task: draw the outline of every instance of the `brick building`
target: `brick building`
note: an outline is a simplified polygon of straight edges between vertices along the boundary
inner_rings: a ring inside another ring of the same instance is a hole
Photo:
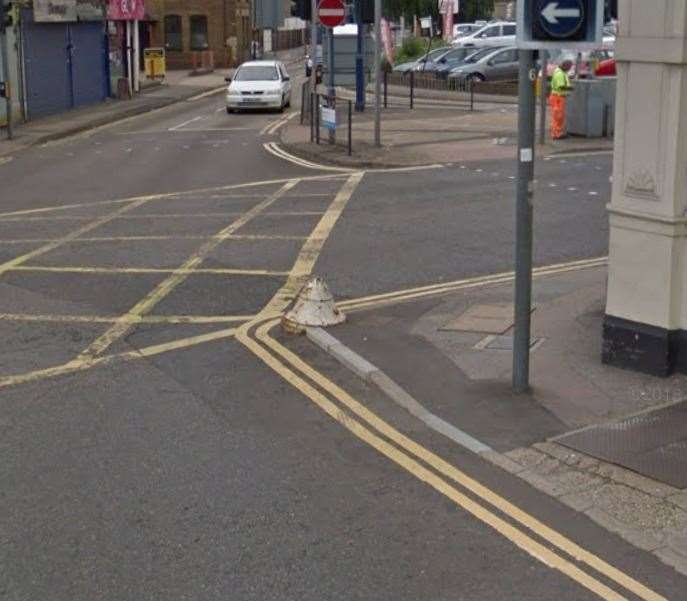
[[[194,55],[196,60],[205,51],[212,51],[215,67],[226,67],[235,65],[246,59],[249,53],[251,31],[250,18],[250,4],[248,0],[146,0],[146,12],[149,19],[149,45],[165,47],[167,52],[167,64],[169,69],[184,69],[194,66]]]

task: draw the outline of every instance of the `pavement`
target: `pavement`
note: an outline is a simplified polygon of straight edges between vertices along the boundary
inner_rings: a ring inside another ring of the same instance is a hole
[[[463,163],[408,170],[350,170],[310,164],[280,151],[279,133],[298,112],[227,114],[221,97],[207,96],[14,153],[0,165],[3,188],[0,233],[0,454],[0,599],[25,599],[314,600],[489,600],[683,599],[687,578],[664,561],[681,535],[680,516],[662,512],[649,526],[666,534],[660,557],[540,485],[556,483],[571,459],[525,464],[525,450],[582,424],[655,405],[650,379],[636,381],[640,392],[625,401],[614,392],[619,380],[603,372],[591,353],[602,276],[597,259],[607,253],[610,153],[538,160],[535,192],[536,264],[553,279],[537,295],[538,336],[547,339],[534,351],[535,362],[574,354],[567,383],[544,379],[538,366],[535,383],[559,392],[517,399],[508,394],[503,355],[475,356],[468,336],[436,329],[464,315],[463,306],[509,297],[509,289],[476,285],[512,270],[514,161],[473,154]],[[360,378],[305,337],[280,332],[279,317],[312,274],[323,275],[350,315],[349,323],[333,332],[379,367],[445,423],[482,441],[496,454],[476,454],[390,400],[385,390]],[[579,352],[555,306],[558,298],[579,318]],[[597,508],[626,503],[608,478],[593,500]],[[599,404],[569,401],[571,387],[586,385]],[[519,477],[541,464],[551,475]],[[581,261],[597,268],[571,269]]]
[[[642,549],[650,551],[682,573],[687,575],[687,491],[564,446],[564,433],[601,423],[617,423],[624,417],[651,416],[652,409],[687,401],[687,381],[681,376],[661,380],[600,365],[602,323],[605,304],[606,267],[601,260],[555,267],[535,277],[531,393],[522,397],[509,390],[512,370],[513,287],[510,275],[504,283],[475,279],[385,296],[358,305],[345,300],[342,307],[352,306],[347,323],[330,331],[337,341],[380,371],[394,385],[382,384],[392,402],[404,404],[406,394],[439,421],[458,429],[469,440],[455,439],[485,458]]]
[[[515,158],[517,142],[517,104],[514,98],[478,94],[472,111],[468,95],[432,90],[418,90],[414,108],[410,109],[407,90],[397,86],[390,86],[388,105],[383,111],[381,128],[382,148],[374,147],[374,97],[367,95],[367,109],[364,113],[352,112],[352,154],[348,155],[348,101],[355,98],[349,90],[338,89],[337,121],[338,125],[336,144],[329,144],[327,129],[321,128],[321,141],[319,145],[310,141],[310,124],[293,121],[281,131],[281,142],[285,149],[307,160],[355,168],[412,166],[436,163],[455,163],[472,160],[477,157],[495,159]],[[613,146],[613,140],[571,137],[555,141],[550,139],[543,145],[539,145],[536,152],[544,156],[555,154],[580,153],[610,150]]]

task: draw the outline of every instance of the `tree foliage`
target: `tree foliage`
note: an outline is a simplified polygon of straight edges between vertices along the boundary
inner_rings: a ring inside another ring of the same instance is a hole
[[[395,20],[403,16],[408,19],[431,16],[436,18],[440,15],[438,10],[439,0],[383,0],[383,10],[385,17]],[[480,19],[488,19],[492,17],[494,6],[494,0],[460,0],[460,21],[465,22],[471,22]]]

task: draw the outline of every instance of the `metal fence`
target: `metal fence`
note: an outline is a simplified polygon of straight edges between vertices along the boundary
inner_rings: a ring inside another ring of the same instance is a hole
[[[464,100],[469,102],[472,111],[477,100],[490,101],[485,96],[497,97],[490,100],[517,102],[518,85],[517,81],[506,81],[486,82],[470,78],[450,78],[444,79],[436,77],[434,74],[411,71],[406,74],[402,73],[384,72],[383,88],[384,94],[384,106],[388,107],[388,86],[407,88],[407,96],[410,108],[414,108],[417,97],[416,90],[432,90],[449,93],[456,93],[456,99]]]

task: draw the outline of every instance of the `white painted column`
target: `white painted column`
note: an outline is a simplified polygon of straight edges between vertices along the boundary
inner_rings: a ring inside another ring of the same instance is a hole
[[[687,317],[687,260],[685,256],[687,229],[687,0],[619,0],[620,29],[616,47],[618,67],[613,193],[610,207],[610,257],[607,305],[604,333],[604,361],[611,364],[665,376],[675,368],[683,372],[687,367]]]
[[[133,89],[137,94],[140,90],[140,49],[139,26],[139,21],[134,19],[133,24]]]

